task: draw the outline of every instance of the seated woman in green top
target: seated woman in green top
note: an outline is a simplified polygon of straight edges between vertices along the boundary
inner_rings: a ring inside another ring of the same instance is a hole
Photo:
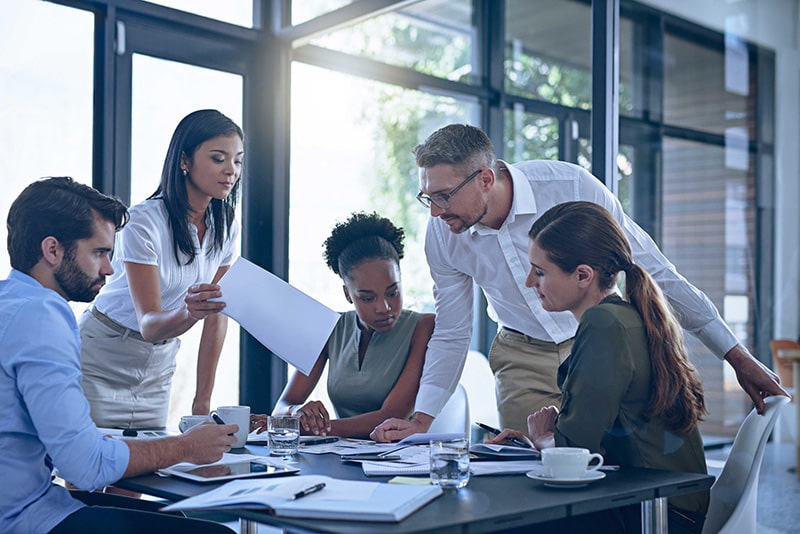
[[[556,446],[582,447],[603,455],[607,464],[701,473],[707,473],[702,440],[697,425],[706,411],[700,380],[687,355],[680,327],[658,286],[646,271],[633,263],[630,245],[617,221],[601,206],[588,202],[569,202],[552,207],[534,223],[529,233],[529,258],[532,266],[525,285],[536,290],[545,311],[571,311],[579,322],[572,350],[558,371],[558,384],[562,393],[561,410],[552,405],[528,416],[529,441],[539,449]],[[708,491],[669,499],[669,532],[701,532],[708,504]],[[610,531],[639,530],[639,505],[614,511],[606,517],[577,516],[577,531],[582,523],[595,532],[604,520]],[[499,443],[509,437],[528,438],[518,431],[506,430],[491,441]],[[617,294],[616,285],[620,272],[625,273],[625,301]]]
[[[329,435],[366,438],[375,427],[388,418],[405,418],[412,414],[428,342],[434,329],[434,315],[404,310],[399,262],[403,255],[404,232],[389,220],[376,214],[355,213],[345,222],[337,224],[324,244],[324,257],[331,270],[342,278],[345,298],[356,307],[354,311],[343,312],[309,376],[295,371],[273,410],[273,414],[296,414],[301,416],[301,432],[306,435]],[[328,393],[338,418],[332,418],[321,401],[308,399],[319,380],[327,363],[329,364],[327,384]],[[254,416],[251,428],[263,431],[266,426],[266,416]]]

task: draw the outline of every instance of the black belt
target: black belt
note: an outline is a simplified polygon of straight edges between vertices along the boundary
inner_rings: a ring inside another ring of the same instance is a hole
[[[129,337],[140,341],[150,343],[154,345],[160,345],[168,343],[170,339],[154,342],[146,341],[139,332],[128,328],[120,324],[101,312],[96,307],[92,306],[91,311],[92,315],[105,325],[125,337]]]
[[[506,331],[520,335],[527,336],[527,334],[505,326],[501,327]]]

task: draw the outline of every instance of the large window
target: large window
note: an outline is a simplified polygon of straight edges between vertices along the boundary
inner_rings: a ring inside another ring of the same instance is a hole
[[[311,44],[350,54],[378,60],[387,64],[410,68],[419,72],[466,83],[476,83],[480,81],[480,73],[476,72],[474,56],[475,49],[472,6],[471,0],[428,0],[413,4],[405,8],[369,19],[353,26],[327,33],[311,40]]]
[[[695,28],[632,3],[625,3],[620,23],[620,137],[615,188],[625,211],[650,233],[687,278],[708,294],[745,344],[755,351],[755,255],[759,238],[755,224],[755,164],[749,149],[756,141],[754,124],[756,101],[752,47],[742,40]],[[467,2],[447,3],[431,0],[312,37],[312,45],[461,83],[466,94],[475,83],[501,94],[502,120],[486,123],[487,115],[470,112],[473,121],[503,141],[499,151],[510,162],[536,158],[568,160],[591,169],[590,113],[592,106],[591,3],[577,0],[544,1],[508,0],[504,3],[504,45],[501,49],[476,42],[480,29],[472,31]],[[331,213],[327,218],[342,219],[353,209],[379,209],[409,225],[414,239],[417,224],[401,206],[412,202],[415,168],[406,154],[425,132],[411,108],[459,88],[409,90],[347,77],[348,63],[339,55],[332,67],[343,74],[334,77],[329,71],[294,64],[293,89],[290,242],[290,278],[341,310],[341,283],[330,274],[311,275],[322,268],[320,245],[334,220],[322,225],[316,216],[312,226],[305,213]],[[744,411],[741,391],[732,383],[730,370],[691,336],[687,336],[694,361],[701,369],[712,412],[705,426],[713,433],[734,432]],[[502,85],[496,86],[492,72],[495,50],[502,50]],[[382,69],[359,67],[359,75],[382,80]],[[444,124],[450,117],[437,111],[430,122]],[[493,98],[478,101],[492,114]],[[326,124],[334,124],[339,136],[324,133]],[[311,188],[321,192],[315,204],[308,192]],[[453,35],[446,45],[438,44],[449,31]],[[477,342],[480,350],[489,351],[484,339]],[[483,77],[478,65],[490,65]],[[421,291],[407,281],[408,291]],[[502,123],[502,133],[490,129]],[[327,200],[339,192],[336,204]],[[324,97],[314,90],[324,86]],[[398,74],[385,74],[387,82]],[[315,117],[306,121],[299,113]]]
[[[289,236],[289,282],[339,312],[352,309],[343,296],[342,280],[328,269],[323,260],[323,243],[335,223],[344,220],[355,211],[378,212],[405,230],[405,256],[401,261],[404,307],[418,311],[433,311],[432,283],[425,260],[423,245],[428,213],[414,198],[418,190],[417,170],[412,153],[413,147],[436,128],[451,122],[476,122],[477,106],[466,101],[408,90],[296,63],[292,72],[292,143]],[[325,375],[311,398],[325,400]],[[321,123],[318,118],[324,114],[328,118]]]
[[[3,193],[0,197],[0,244],[0,277],[5,278],[10,268],[9,259],[5,248],[7,233],[5,222],[11,203],[30,182],[45,176],[68,175],[83,183],[92,184],[92,127],[93,47],[92,32],[94,17],[88,12],[42,2],[20,1],[4,5],[0,25],[0,84],[3,92],[0,101],[0,142],[7,156],[3,171]],[[87,306],[82,303],[74,303],[73,308],[78,314]]]
[[[243,124],[248,137],[243,206],[243,253],[336,310],[348,309],[338,280],[324,265],[321,246],[332,225],[355,211],[377,211],[406,228],[408,253],[402,264],[407,307],[432,310],[431,283],[422,248],[428,213],[416,203],[417,171],[410,149],[432,131],[449,122],[469,122],[485,128],[507,162],[536,158],[567,160],[591,169],[592,84],[601,73],[593,63],[592,35],[607,28],[592,28],[592,0],[434,0],[383,2],[340,0],[286,0],[281,2],[160,0],[137,2],[65,0],[12,0],[0,20],[0,45],[14,54],[0,54],[0,138],[12,156],[0,208],[4,216],[10,201],[31,179],[50,174],[69,174],[137,202],[154,191],[167,142],[178,118],[193,108],[216,107]],[[669,13],[692,11],[663,0],[621,0],[619,47],[619,150],[615,188],[624,208],[657,241],[683,274],[709,295],[741,340],[759,357],[772,331],[772,173],[795,172],[774,146],[793,136],[775,136],[776,99],[788,100],[775,89],[775,51],[737,36],[751,18],[740,1],[696,11],[705,28]],[[705,426],[714,433],[732,433],[746,409],[730,370],[688,335],[693,359],[699,365],[713,411]],[[267,410],[287,379],[281,364],[252,338],[242,336],[241,389],[247,402]],[[473,348],[488,352],[495,328],[478,303]],[[796,318],[796,303],[780,302],[781,312]],[[779,7],[752,10],[773,20]],[[226,365],[226,376],[235,376],[234,365]],[[6,254],[0,254],[0,268],[7,268]],[[236,347],[234,331],[225,344]],[[178,414],[189,407],[176,402]],[[194,363],[180,360],[185,371]]]

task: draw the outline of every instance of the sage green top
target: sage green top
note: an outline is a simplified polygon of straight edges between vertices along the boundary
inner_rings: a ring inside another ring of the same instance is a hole
[[[373,332],[361,365],[359,367],[359,346],[362,332],[358,325],[358,318],[355,310],[342,313],[328,341],[328,374],[327,387],[329,397],[339,418],[350,417],[378,410],[394,386],[406,365],[413,333],[422,314],[408,310],[402,311],[394,327],[386,333]]]
[[[559,368],[558,384],[562,392],[562,403],[556,426],[555,441],[557,446],[578,446],[604,455],[604,463],[685,472],[707,473],[702,438],[697,426],[685,435],[678,435],[659,418],[648,420],[644,416],[653,386],[649,352],[643,320],[633,306],[615,294],[585,312],[580,321],[571,354]],[[706,513],[708,506],[709,492],[668,498],[670,505],[687,511]]]

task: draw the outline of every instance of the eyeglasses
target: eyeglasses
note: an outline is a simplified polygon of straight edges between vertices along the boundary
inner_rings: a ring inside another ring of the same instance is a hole
[[[448,209],[450,206],[450,199],[464,186],[481,172],[483,168],[477,170],[464,179],[462,182],[448,193],[443,193],[430,196],[423,193],[419,192],[416,198],[421,204],[427,208],[430,208],[432,204],[441,209]]]

